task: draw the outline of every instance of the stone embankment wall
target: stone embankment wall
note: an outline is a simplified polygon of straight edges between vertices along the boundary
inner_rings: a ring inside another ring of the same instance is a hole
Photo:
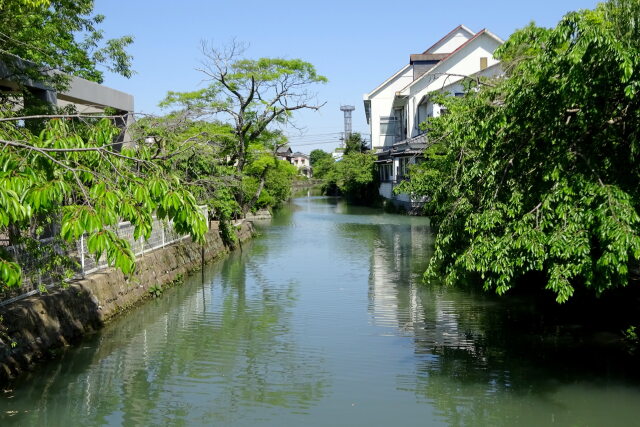
[[[0,384],[32,366],[38,361],[47,357],[56,349],[77,340],[86,334],[100,329],[105,322],[118,314],[150,297],[149,287],[170,283],[185,273],[200,268],[204,253],[204,262],[210,261],[228,252],[216,228],[207,233],[207,243],[203,246],[186,239],[173,245],[147,253],[137,259],[135,274],[127,278],[118,270],[110,268],[99,271],[73,283],[69,287],[44,295],[30,297],[0,309],[2,320],[0,324]],[[240,241],[248,240],[253,234],[252,222],[243,222],[238,233]],[[11,347],[11,341],[15,342],[15,347]]]
[[[292,184],[292,188],[296,189],[301,188],[308,188],[320,185],[323,181],[320,179],[309,179],[307,180],[303,180],[293,181]]]
[[[273,217],[272,216],[271,212],[267,209],[262,209],[252,213],[250,212],[245,215],[246,220],[253,221],[262,221],[269,220]]]

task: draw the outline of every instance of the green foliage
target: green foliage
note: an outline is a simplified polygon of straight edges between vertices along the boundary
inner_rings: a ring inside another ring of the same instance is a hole
[[[629,284],[629,268],[640,260],[640,191],[639,98],[637,94],[640,87],[640,3],[636,0],[616,0],[598,5],[597,10],[568,13],[554,29],[542,29],[531,25],[515,33],[495,54],[502,62],[508,78],[482,84],[463,98],[442,100],[450,113],[425,124],[430,140],[435,143],[426,153],[427,161],[411,170],[411,182],[404,184],[403,191],[431,197],[426,209],[437,225],[436,249],[426,276],[430,280],[443,277],[446,283],[454,283],[465,277],[479,277],[487,288],[503,295],[523,278],[534,273],[544,276],[542,285],[553,293],[558,302],[566,302],[579,286],[598,294],[608,289]]]
[[[229,247],[234,248],[239,240],[235,226],[231,222],[227,220],[221,220],[219,225],[220,229],[220,234],[224,243]]]
[[[245,169],[245,174],[243,177],[242,182],[245,200],[255,195],[260,184],[263,180],[263,188],[256,202],[252,206],[253,211],[254,210],[278,206],[290,197],[292,181],[297,175],[297,168],[288,162],[274,158],[272,154],[262,151],[260,155],[255,155],[252,160]]]
[[[314,169],[318,164],[318,163],[324,160],[332,159],[332,155],[331,154],[320,149],[315,149],[313,150],[312,150],[309,157],[310,159],[310,164]]]
[[[624,332],[625,339],[632,342],[637,343],[638,341],[637,327],[635,326],[629,326]]]
[[[168,156],[166,147],[151,146],[143,142],[118,150],[113,143],[120,132],[109,120],[96,118],[76,119],[27,119],[24,124],[13,118],[18,114],[46,114],[55,110],[52,106],[32,104],[25,90],[24,106],[11,104],[17,100],[13,92],[0,101],[0,138],[2,145],[0,152],[0,233],[9,236],[11,245],[20,245],[42,263],[27,274],[40,274],[43,269],[59,268],[65,276],[71,259],[50,253],[53,249],[39,244],[44,224],[60,226],[60,237],[71,244],[85,234],[89,252],[97,258],[105,255],[108,262],[128,274],[135,269],[135,258],[128,243],[116,235],[113,228],[121,221],[129,221],[134,225],[134,238],[147,237],[151,234],[152,215],[171,220],[177,233],[190,233],[195,240],[202,241],[207,228],[206,220],[199,212],[195,197],[165,165]],[[103,41],[102,31],[98,27],[105,17],[93,14],[93,0],[76,0],[21,1],[0,1],[0,61],[10,70],[6,78],[19,85],[30,79],[48,84],[59,90],[65,87],[69,74],[101,82],[103,67],[127,77],[131,75],[130,58],[123,49],[132,42],[131,37]],[[0,288],[20,286],[24,274],[20,264],[6,251],[0,254]]]
[[[282,196],[274,194],[262,194],[270,185],[264,181],[270,176],[275,179],[275,173],[268,168],[275,156],[275,149],[284,142],[280,133],[268,130],[272,124],[284,125],[290,121],[295,111],[303,109],[319,109],[311,101],[315,98],[307,90],[312,85],[327,82],[326,77],[319,75],[312,64],[298,59],[267,58],[251,59],[241,58],[242,46],[234,44],[227,50],[214,49],[205,42],[202,47],[205,56],[204,71],[210,84],[207,88],[191,92],[170,92],[160,105],[164,107],[176,109],[173,115],[229,121],[232,137],[225,145],[224,153],[227,165],[233,165],[236,170],[236,179],[242,183],[234,187],[235,198],[244,213],[257,207],[256,203],[263,205],[276,205]],[[255,157],[257,152],[271,152],[269,160],[266,155]],[[252,187],[256,193],[247,192]]]
[[[355,132],[351,133],[345,142],[345,148],[344,153],[345,155],[356,152],[362,153],[368,151],[368,147],[366,143],[362,137],[360,133]]]
[[[148,292],[151,296],[155,298],[159,298],[163,293],[164,291],[161,285],[154,285],[149,287]]]
[[[251,200],[262,186],[259,196],[252,204],[252,209],[276,207],[289,198],[291,183],[297,171],[295,167],[284,161],[277,160],[273,154],[277,148],[286,142],[279,132],[265,131],[248,146],[246,157],[246,166],[240,174],[231,161],[231,154],[235,141],[231,126],[218,122],[193,121],[181,113],[174,113],[163,117],[146,118],[139,121],[133,131],[136,140],[145,140],[145,136],[153,135],[150,149],[157,151],[168,150],[175,153],[164,164],[165,171],[178,176],[183,184],[194,194],[198,204],[208,204],[210,217],[219,221],[220,234],[227,245],[234,246],[237,242],[236,230],[232,222],[243,215],[242,201]]]
[[[332,169],[335,162],[332,156],[319,159],[316,164],[313,168],[313,176],[318,179],[325,179],[329,173]]]
[[[351,154],[344,155],[340,161],[334,163],[325,176],[324,185],[325,192],[332,192],[336,190],[354,202],[363,203],[370,203],[377,198],[377,175],[375,172],[375,164],[376,156],[371,153],[352,152]]]
[[[45,122],[43,131],[36,136],[10,122],[3,122],[0,133],[6,143],[0,155],[0,231],[9,234],[12,244],[24,244],[40,235],[42,226],[50,217],[59,220],[61,238],[70,244],[86,234],[88,250],[97,258],[106,255],[108,263],[128,274],[135,269],[135,258],[127,242],[116,235],[112,228],[121,221],[130,221],[134,227],[134,238],[147,237],[151,234],[152,216],[155,212],[159,218],[172,220],[177,232],[191,234],[194,239],[202,241],[207,228],[206,220],[199,211],[196,199],[181,183],[177,177],[164,173],[160,160],[152,160],[150,151],[144,145],[133,149],[123,149],[120,153],[110,152],[111,143],[119,131],[106,118],[86,124],[56,119]],[[23,278],[20,266],[7,254],[0,254],[0,287],[18,286]],[[60,265],[60,260],[54,257],[51,261]],[[36,249],[32,248],[34,256],[39,253]],[[21,138],[15,142],[16,132]]]
[[[319,179],[324,179],[332,168],[334,163],[334,160],[332,155],[320,149],[316,149],[310,152],[310,163],[313,169],[313,177]]]
[[[101,83],[104,73],[98,68],[102,67],[127,77],[132,76],[131,57],[124,49],[133,42],[132,36],[128,36],[104,41],[103,31],[99,27],[105,16],[93,14],[94,0],[1,0],[0,5],[0,39],[2,47],[0,51],[0,60],[11,70],[11,79],[19,83],[29,78],[45,82],[59,88],[65,86],[66,78],[59,74],[42,74],[42,70],[57,70]]]

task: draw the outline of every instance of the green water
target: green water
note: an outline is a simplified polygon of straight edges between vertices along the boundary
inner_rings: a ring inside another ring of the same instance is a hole
[[[228,258],[206,268],[203,283],[200,273],[118,320],[9,387],[0,398],[0,425],[139,425],[408,426],[453,425],[570,425],[589,426],[640,425],[640,392],[637,363],[622,349],[607,344],[607,336],[580,335],[579,326],[551,324],[525,300],[492,298],[456,289],[425,287],[419,283],[433,245],[428,219],[386,214],[370,209],[350,207],[335,199],[318,197],[298,198],[260,230],[261,235]]]

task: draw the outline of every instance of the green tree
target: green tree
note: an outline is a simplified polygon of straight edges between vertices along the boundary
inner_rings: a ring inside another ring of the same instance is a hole
[[[332,156],[328,156],[330,157],[325,157],[317,161],[317,162],[313,168],[313,174],[314,178],[320,179],[324,179],[327,175],[332,169],[335,163],[335,162]]]
[[[0,142],[3,146],[0,156],[0,232],[9,234],[15,244],[22,238],[38,238],[46,221],[54,220],[60,224],[60,237],[72,243],[86,233],[89,252],[98,257],[105,254],[109,263],[130,274],[135,266],[135,259],[127,241],[117,236],[113,229],[120,221],[129,221],[135,226],[134,237],[150,237],[153,215],[172,220],[176,231],[191,234],[194,239],[202,241],[207,228],[205,219],[199,211],[195,198],[181,183],[176,176],[165,173],[161,158],[154,158],[154,150],[144,144],[116,152],[112,150],[112,141],[120,131],[107,119],[86,123],[55,119],[46,121],[42,132],[35,136],[12,120],[0,119]],[[21,268],[5,251],[0,256],[0,287],[18,286],[22,278]]]
[[[103,78],[103,72],[100,67],[127,77],[132,76],[131,57],[124,49],[134,41],[130,35],[115,39],[104,40],[103,32],[99,27],[105,18],[103,15],[93,14],[94,2],[90,0],[0,0],[0,61],[7,69],[7,74],[1,77],[19,84],[28,79],[34,79],[59,89],[64,87],[67,81],[67,75],[77,76],[101,83]]]
[[[211,213],[220,220],[220,214],[228,220],[239,212],[239,206],[227,198],[228,190],[232,190],[240,185],[240,180],[234,176],[235,169],[228,164],[229,146],[234,140],[233,131],[230,125],[216,121],[192,120],[180,112],[159,117],[144,116],[134,124],[130,132],[137,141],[148,140],[156,157],[165,156],[167,161],[163,164],[167,172],[175,174],[194,195],[199,203],[208,205]],[[222,206],[223,201],[228,202],[229,206]]]
[[[320,149],[316,149],[311,151],[310,156],[310,163],[313,169],[313,174],[314,178],[321,179],[325,178],[327,174],[333,166],[334,160],[331,154],[324,151]]]
[[[285,146],[287,142],[286,138],[279,132],[264,131],[256,142],[249,146],[246,166],[243,173],[243,182],[244,200],[249,200],[244,209],[251,209],[275,207],[279,205],[285,200],[289,198],[292,181],[297,174],[297,168],[285,160],[278,160],[275,154],[279,147]]]
[[[324,188],[325,192],[330,193],[337,192],[345,196],[351,201],[358,203],[370,203],[376,199],[378,188],[375,170],[375,155],[370,153],[353,152],[343,156],[341,160],[334,163],[331,168],[326,174],[324,180]]]
[[[361,134],[356,132],[351,133],[345,142],[345,148],[344,155],[351,153],[356,152],[362,153],[368,151],[368,147]]]
[[[132,272],[135,266],[135,258],[127,242],[116,235],[112,228],[121,221],[129,221],[135,226],[135,238],[150,236],[153,214],[171,220],[179,233],[190,233],[194,239],[202,241],[206,230],[205,218],[200,214],[194,197],[175,174],[168,172],[163,163],[173,155],[141,140],[134,146],[118,150],[114,145],[115,138],[120,132],[108,118],[60,114],[54,117],[30,116],[28,111],[18,111],[12,103],[14,93],[0,101],[0,234],[9,236],[11,243],[28,243],[26,247],[37,245],[46,225],[54,223],[59,225],[61,238],[71,243],[86,233],[89,252],[98,257],[105,255],[108,262],[126,273]],[[4,68],[2,78],[20,87],[27,77],[60,89],[65,86],[66,75],[76,75],[98,81],[102,79],[101,65],[128,77],[130,58],[123,50],[132,40],[128,38],[107,41],[103,48],[98,47],[103,34],[96,27],[104,18],[98,15],[92,16],[93,2],[88,0],[75,1],[65,0],[19,1],[0,1],[0,61]],[[0,255],[0,288],[19,286],[23,277],[21,266],[5,250]]]
[[[326,77],[319,75],[312,64],[296,59],[269,58],[251,59],[242,59],[243,47],[235,43],[225,50],[217,49],[203,41],[202,51],[205,58],[202,70],[210,84],[207,88],[193,92],[179,93],[171,91],[161,105],[165,107],[176,107],[192,115],[202,118],[217,118],[230,121],[233,130],[234,140],[229,149],[229,164],[235,165],[239,177],[248,163],[249,149],[272,124],[284,125],[288,123],[295,111],[306,109],[316,110],[322,107],[314,102],[315,95],[308,90],[314,84],[327,82]],[[251,203],[259,199],[266,177],[265,173],[253,196],[247,200],[240,191],[238,200],[245,211],[252,207]]]
[[[309,157],[310,157],[310,162],[311,166],[315,168],[319,162],[323,160],[332,158],[331,154],[324,151],[324,150],[319,149],[316,149],[312,150]]]
[[[514,33],[496,53],[506,72],[506,79],[482,83],[463,98],[442,100],[450,113],[428,123],[429,138],[436,145],[427,152],[427,162],[413,170],[404,190],[415,194],[431,196],[426,211],[437,223],[436,249],[427,272],[427,278],[443,277],[448,284],[470,276],[482,279],[485,288],[502,294],[531,274],[542,275],[542,285],[554,294],[558,302],[567,301],[578,287],[600,294],[607,289],[628,285],[630,268],[640,260],[640,147],[639,143],[640,35],[640,3],[636,0],[614,0],[600,4],[596,9],[569,13],[551,30],[531,25]]]

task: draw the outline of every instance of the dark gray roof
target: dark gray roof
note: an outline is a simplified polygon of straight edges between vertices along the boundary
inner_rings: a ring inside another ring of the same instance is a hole
[[[291,154],[292,151],[290,147],[280,147],[276,152],[276,154],[281,155],[287,155]]]
[[[394,144],[387,149],[377,153],[378,159],[381,160],[391,157],[396,157],[400,156],[422,154],[427,146],[427,141],[426,134],[403,140]]]

